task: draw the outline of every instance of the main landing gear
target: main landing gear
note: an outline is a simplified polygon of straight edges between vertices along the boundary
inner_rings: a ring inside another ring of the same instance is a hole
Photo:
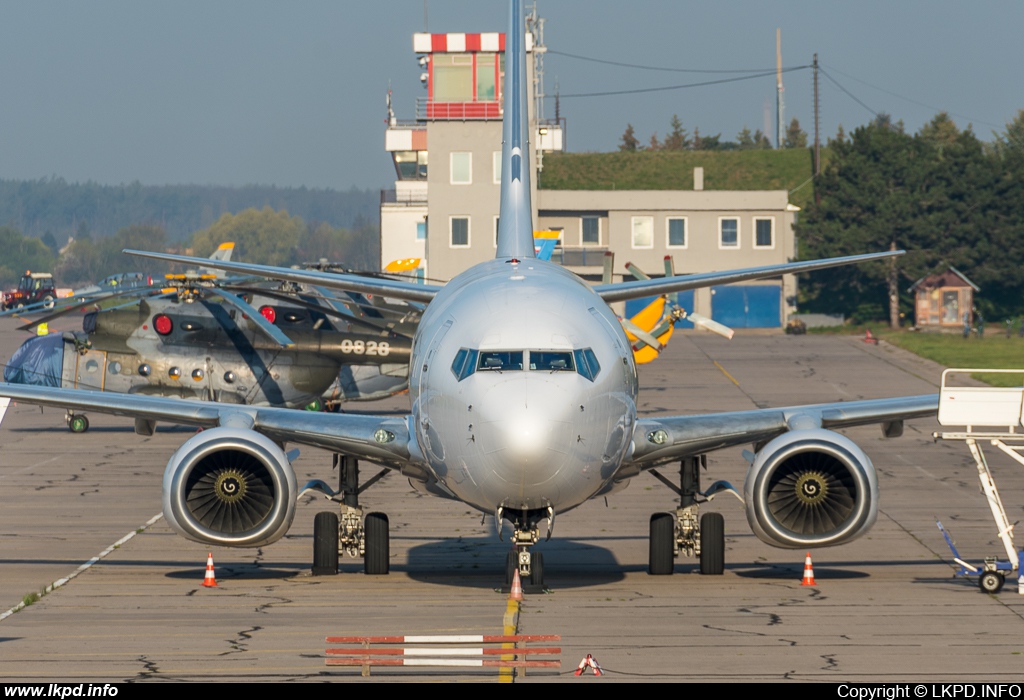
[[[310,481],[303,490],[318,490],[340,504],[340,514],[333,511],[318,512],[314,520],[314,544],[312,574],[316,576],[338,574],[339,556],[362,557],[364,562],[364,572],[369,575],[385,575],[389,573],[390,546],[389,541],[389,521],[386,513],[370,512],[364,516],[358,498],[361,493],[385,476],[388,470],[383,470],[360,486],[358,462],[354,457],[334,454],[334,465],[339,469],[340,489],[337,493],[321,481]]]
[[[72,433],[85,433],[89,428],[89,421],[85,414],[77,414],[69,411],[65,417],[68,428]]]
[[[700,489],[700,468],[706,468],[706,455],[685,458],[680,465],[680,483],[678,487],[658,472],[651,470],[652,474],[680,496],[680,504],[674,513],[654,513],[650,519],[649,562],[649,575],[670,575],[674,573],[674,558],[678,555],[699,558],[701,575],[723,575],[725,554],[724,519],[720,513],[709,512],[698,517],[700,503],[710,501],[718,492],[728,491],[741,498],[735,489],[726,481],[717,482],[703,494]]]
[[[547,523],[547,534],[545,538],[550,539],[553,529],[554,511],[550,507],[545,510],[533,510],[508,512],[503,508],[499,508],[495,515],[495,521],[500,539],[503,520],[507,519],[513,524],[512,550],[507,554],[505,584],[511,588],[517,570],[523,587],[526,591],[539,592],[544,589],[544,562],[542,553],[530,550],[540,539],[539,523],[545,519]]]

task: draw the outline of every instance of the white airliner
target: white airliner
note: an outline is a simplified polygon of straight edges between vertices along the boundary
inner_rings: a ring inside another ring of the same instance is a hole
[[[504,519],[512,523],[514,550],[508,555],[507,579],[518,569],[527,584],[543,584],[543,558],[530,548],[551,532],[555,517],[596,496],[611,492],[642,471],[680,462],[679,510],[651,516],[650,573],[672,574],[675,554],[698,556],[702,573],[721,574],[724,566],[724,526],[720,513],[697,514],[699,505],[716,492],[732,488],[722,481],[701,492],[699,476],[708,451],[751,442],[755,452],[743,492],[748,521],[755,534],[770,545],[795,548],[842,544],[868,531],[877,516],[877,480],[871,461],[857,445],[833,429],[879,422],[888,437],[902,433],[902,420],[936,413],[937,397],[925,396],[674,417],[638,418],[636,404],[638,381],[631,346],[608,302],[819,269],[885,257],[888,253],[591,286],[559,265],[535,258],[530,197],[524,34],[521,0],[513,0],[509,17],[499,231],[496,259],[472,267],[441,287],[361,277],[138,252],[134,254],[340,289],[428,303],[413,343],[410,378],[411,413],[400,416],[319,413],[1,384],[0,395],[25,402],[134,417],[137,431],[149,435],[156,420],[204,427],[171,456],[163,480],[164,515],[180,534],[198,542],[230,546],[260,546],[279,540],[291,526],[300,492],[284,445],[291,443],[319,447],[341,455],[342,486],[338,494],[321,481],[308,484],[341,502],[341,512],[320,513],[314,524],[314,573],[337,573],[337,554],[363,555],[367,574],[383,574],[389,571],[388,520],[382,512],[362,515],[357,496],[378,477],[359,484],[357,460],[368,460],[399,472],[423,492],[460,500],[494,517],[500,535]]]

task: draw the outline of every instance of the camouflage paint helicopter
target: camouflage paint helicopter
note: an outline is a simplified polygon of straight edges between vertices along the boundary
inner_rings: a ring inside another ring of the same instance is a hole
[[[16,383],[319,410],[340,376],[349,380],[333,392],[347,399],[381,396],[380,377],[393,378],[388,394],[407,383],[410,337],[391,328],[406,328],[411,321],[390,319],[373,305],[350,300],[292,297],[285,291],[224,284],[210,275],[194,273],[169,275],[161,294],[85,316],[82,330],[31,338],[13,355],[4,372],[5,381]],[[26,330],[98,301],[90,299],[20,327]],[[89,424],[85,414],[68,412],[67,423],[71,432],[85,432]],[[151,434],[154,426],[143,419],[136,420],[136,432]],[[153,294],[145,288],[106,297]],[[372,372],[361,372],[350,366],[374,368]]]

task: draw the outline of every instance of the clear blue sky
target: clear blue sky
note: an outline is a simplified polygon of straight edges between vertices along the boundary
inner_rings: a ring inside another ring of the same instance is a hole
[[[394,174],[383,147],[386,90],[391,80],[398,117],[413,118],[415,98],[424,94],[411,44],[413,32],[429,31],[504,31],[506,5],[496,0],[389,0],[373,2],[306,0],[302,2],[103,0],[0,0],[0,177],[26,179],[52,176],[109,183],[245,185],[250,183],[335,188],[388,186]],[[784,66],[808,65],[814,52],[830,75],[874,111],[887,112],[913,132],[942,108],[987,140],[1024,106],[1024,77],[1021,54],[1024,3],[1011,1],[968,3],[939,0],[828,2],[751,0],[693,3],[672,1],[538,0],[549,50],[620,62],[676,68],[714,70],[775,68],[775,27],[782,28]],[[613,151],[628,121],[645,142],[654,130],[663,135],[674,112],[687,126],[731,140],[742,127],[764,128],[765,107],[774,105],[774,75],[738,83],[634,95],[562,99],[570,151]],[[550,54],[546,60],[546,92],[569,94],[675,85],[729,76],[626,69]],[[868,122],[872,114],[822,75],[822,133],[827,136]],[[810,133],[813,122],[810,70],[785,75],[786,118],[796,116]]]

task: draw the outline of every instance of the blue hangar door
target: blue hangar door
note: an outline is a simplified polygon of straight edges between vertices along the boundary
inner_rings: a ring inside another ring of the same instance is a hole
[[[712,287],[712,319],[732,328],[777,328],[781,326],[781,285],[725,285]]]

